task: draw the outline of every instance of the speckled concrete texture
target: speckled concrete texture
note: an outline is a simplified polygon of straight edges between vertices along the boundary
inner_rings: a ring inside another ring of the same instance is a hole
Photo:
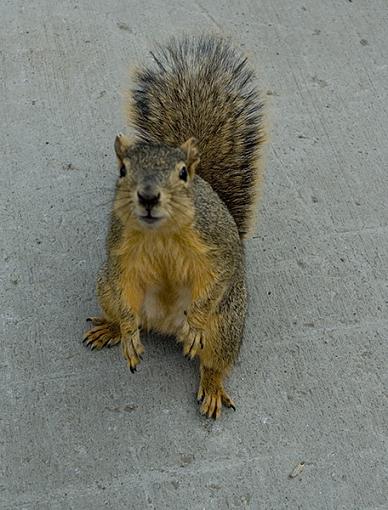
[[[0,145],[1,302],[0,397],[0,506],[1,510],[199,509],[337,509],[374,510],[387,508],[387,456],[388,220],[388,5],[386,0],[201,1],[65,0],[2,0],[0,7]],[[265,191],[255,237],[246,244],[250,302],[242,354],[227,384],[238,406],[235,413],[226,409],[218,423],[200,417],[194,397],[197,383],[197,365],[186,361],[174,341],[153,337],[145,338],[146,356],[136,375],[131,374],[117,349],[91,353],[81,345],[87,315],[98,312],[94,289],[95,275],[104,256],[104,239],[117,169],[112,151],[115,132],[125,129],[123,98],[128,82],[128,70],[148,58],[154,41],[163,41],[171,34],[221,31],[249,56],[268,104],[271,139],[268,149]],[[293,479],[288,476],[299,462],[304,462],[304,470]]]

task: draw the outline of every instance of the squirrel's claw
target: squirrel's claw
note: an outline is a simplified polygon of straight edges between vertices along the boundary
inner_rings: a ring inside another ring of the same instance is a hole
[[[203,386],[200,386],[197,393],[196,400],[197,398],[197,403],[200,404],[203,402],[204,397],[204,393],[202,387]]]
[[[221,395],[220,392],[210,394],[206,395],[201,405],[200,410],[201,414],[205,415],[209,418],[217,419],[221,415],[222,405]]]
[[[100,326],[108,323],[104,317],[92,317],[92,316],[86,318],[86,322],[92,322],[93,326]]]
[[[188,330],[184,332],[183,339],[183,352],[186,359],[192,360],[204,347],[204,335],[203,331],[198,329],[192,328],[188,325]]]
[[[197,401],[200,406],[200,413],[210,418],[216,419],[220,417],[223,405],[229,408],[232,408],[235,412],[236,408],[233,401],[222,387],[214,388],[214,387],[207,389],[200,384],[197,394]]]

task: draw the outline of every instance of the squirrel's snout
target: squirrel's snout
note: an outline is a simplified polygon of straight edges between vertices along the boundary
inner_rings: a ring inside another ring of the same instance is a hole
[[[148,210],[150,210],[159,203],[160,199],[160,193],[156,193],[153,191],[146,190],[142,190],[141,192],[138,191],[137,193],[139,204],[146,208]]]

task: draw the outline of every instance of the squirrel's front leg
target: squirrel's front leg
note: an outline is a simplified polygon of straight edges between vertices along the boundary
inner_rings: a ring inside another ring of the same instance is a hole
[[[139,329],[140,323],[138,316],[128,304],[124,304],[121,299],[121,295],[114,284],[113,286],[108,277],[107,267],[103,266],[99,274],[97,281],[97,292],[100,304],[103,314],[101,317],[92,317],[87,319],[92,323],[93,327],[85,333],[83,342],[92,349],[100,349],[121,343],[123,355],[127,359],[131,372],[135,371],[137,366],[140,362],[144,348],[140,340],[140,333]]]
[[[138,317],[132,312],[127,311],[120,321],[121,343],[123,356],[127,361],[130,369],[133,374],[136,370],[136,366],[140,363],[144,351],[144,347],[140,339],[140,327]]]
[[[191,303],[188,309],[184,312],[185,318],[180,332],[177,336],[179,341],[183,343],[183,352],[185,357],[192,359],[200,353],[204,349],[206,342],[206,332],[209,326],[209,322],[215,311],[221,299],[224,292],[224,287],[222,279],[215,281],[212,288],[203,296]]]
[[[232,319],[239,323],[240,318],[227,315],[211,310],[207,312],[196,309],[196,313],[190,315],[184,329],[186,335],[183,341],[183,349],[186,357],[191,359],[197,355],[200,360],[200,383],[197,395],[197,400],[201,405],[200,412],[208,417],[219,418],[223,405],[235,409],[235,404],[225,390],[223,385],[224,379],[233,363],[237,352],[240,339],[226,330],[225,325]],[[229,323],[230,330],[239,329],[238,324]]]
[[[205,340],[205,336],[203,324],[201,320],[201,314],[195,314],[195,312],[190,312],[192,313],[185,312],[186,318],[184,322],[180,333],[177,340],[183,343],[183,353],[186,358],[193,359],[197,355],[200,350],[204,348]]]
[[[208,417],[219,418],[223,406],[235,409],[235,404],[224,388],[224,380],[236,360],[240,347],[246,311],[246,290],[242,271],[237,273],[233,278],[228,290],[223,294],[212,294],[210,302],[202,302],[202,307],[193,309],[194,313],[189,319],[200,326],[202,334],[202,348],[196,352],[200,360],[200,382],[197,397],[198,401],[201,405],[200,412]]]

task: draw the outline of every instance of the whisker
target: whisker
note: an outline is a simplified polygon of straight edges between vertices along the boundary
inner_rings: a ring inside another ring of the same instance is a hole
[[[130,207],[129,209],[126,205],[122,205],[122,206],[117,207],[114,209],[116,212],[120,212],[124,210],[128,210],[130,213]]]
[[[132,194],[128,193],[118,193],[117,195],[116,193],[116,198],[128,197],[132,197]]]
[[[96,207],[96,206],[100,207],[101,206],[105,206],[109,204],[112,204],[113,202],[113,200],[109,200],[107,201],[102,203],[94,204],[90,207]]]
[[[115,204],[116,202],[120,202],[133,203],[133,201],[127,197],[120,197],[122,198],[118,198],[114,199]]]

